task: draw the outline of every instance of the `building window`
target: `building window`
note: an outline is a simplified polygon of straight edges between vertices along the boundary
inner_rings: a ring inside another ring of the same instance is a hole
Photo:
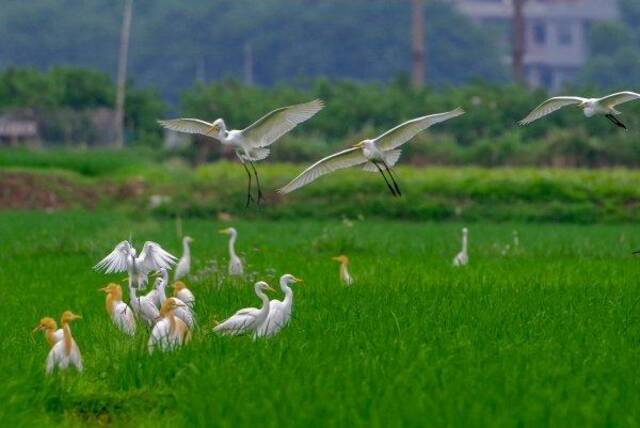
[[[532,28],[533,36],[534,43],[538,45],[542,45],[546,44],[547,34],[545,25],[541,22],[536,22],[538,23],[534,23]]]
[[[557,25],[557,32],[558,44],[564,46],[571,45],[573,41],[572,27],[569,23],[565,22]]]

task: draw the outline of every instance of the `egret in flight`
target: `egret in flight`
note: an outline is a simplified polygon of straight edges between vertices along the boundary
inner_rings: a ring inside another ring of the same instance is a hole
[[[124,333],[131,336],[135,335],[136,325],[133,311],[122,299],[122,289],[120,285],[113,283],[111,283],[99,290],[106,293],[106,310],[115,326]]]
[[[43,331],[48,344],[52,347],[58,342],[63,339],[63,329],[58,329],[55,320],[49,317],[46,317],[41,319],[38,325],[34,329],[32,333],[39,331]]]
[[[453,111],[425,116],[413,119],[401,124],[379,136],[373,139],[366,139],[345,150],[333,154],[317,162],[308,168],[278,191],[283,194],[289,193],[312,182],[321,176],[338,170],[359,165],[362,165],[363,170],[370,172],[378,172],[382,175],[389,190],[395,196],[401,196],[401,192],[391,168],[396,164],[401,154],[400,147],[421,132],[433,125],[464,114],[463,108],[458,108]],[[385,176],[385,170],[389,178]]]
[[[256,337],[270,337],[278,333],[284,327],[288,324],[291,318],[293,302],[293,292],[290,285],[303,282],[302,280],[290,274],[286,274],[280,277],[280,287],[284,294],[284,300],[282,301],[275,299],[271,300],[269,304],[270,308],[267,318],[259,327],[256,332]]]
[[[149,272],[162,269],[169,269],[176,262],[176,257],[167,252],[157,243],[150,241],[145,242],[142,252],[138,256],[135,248],[134,248],[129,241],[121,241],[114,249],[111,253],[94,266],[94,270],[103,271],[108,274],[119,272],[128,272],[129,280],[129,288],[144,288],[147,282]]]
[[[47,374],[51,374],[56,367],[64,371],[70,364],[75,367],[80,373],[83,369],[82,359],[79,348],[72,335],[70,325],[71,321],[83,318],[75,314],[70,311],[66,311],[62,314],[61,321],[63,332],[63,338],[54,344],[48,355],[46,363],[46,368]]]
[[[615,125],[626,130],[627,128],[616,116],[622,114],[614,108],[620,104],[640,98],[640,94],[627,91],[612,94],[601,98],[585,98],[573,96],[562,96],[550,98],[538,106],[523,119],[518,123],[521,125],[526,125],[566,106],[573,105],[583,109],[583,112],[586,117],[591,117],[595,115],[603,115]]]
[[[228,249],[229,253],[229,261],[228,272],[230,276],[242,276],[244,271],[243,264],[242,260],[238,257],[235,251],[235,244],[237,237],[237,233],[236,228],[230,227],[225,229],[219,230],[219,233],[229,235]]]
[[[148,352],[152,354],[157,347],[163,352],[170,351],[188,342],[191,337],[191,332],[185,323],[175,315],[175,310],[185,305],[177,299],[169,298],[164,301],[160,310],[160,320],[155,324],[148,342]]]
[[[462,248],[460,252],[454,257],[453,261],[453,265],[456,267],[466,266],[469,260],[468,253],[468,230],[465,226],[462,230]]]
[[[189,275],[191,267],[191,263],[190,244],[193,240],[190,236],[185,236],[182,241],[183,245],[183,253],[176,266],[174,277],[174,281],[181,279]]]
[[[257,203],[259,204],[262,198],[262,192],[257,172],[253,163],[269,157],[270,151],[268,147],[299,124],[311,118],[324,107],[322,100],[317,99],[310,102],[279,108],[267,114],[245,129],[239,130],[227,130],[224,120],[220,118],[211,123],[199,119],[189,118],[182,118],[157,121],[161,126],[176,131],[194,134],[200,134],[217,140],[222,144],[232,147],[248,175],[247,206],[254,200],[251,191],[251,184],[252,176],[246,164],[250,164],[255,177],[257,189]]]
[[[348,268],[349,260],[346,255],[342,255],[331,258],[336,261],[340,263],[339,275],[342,282],[345,286],[351,286],[354,281],[349,273]]]
[[[267,290],[274,291],[265,281],[260,281],[254,284],[255,293],[262,300],[262,306],[260,309],[251,307],[238,310],[236,313],[226,320],[218,324],[212,331],[226,335],[239,335],[250,332],[255,332],[264,322],[267,318],[270,310],[270,302],[268,296],[263,292]]]

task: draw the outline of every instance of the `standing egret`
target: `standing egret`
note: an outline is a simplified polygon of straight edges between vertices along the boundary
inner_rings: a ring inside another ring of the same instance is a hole
[[[336,261],[340,263],[339,275],[341,280],[345,286],[351,286],[354,281],[349,273],[348,268],[349,260],[346,255],[339,255],[341,256],[332,257],[332,260]]]
[[[106,310],[115,326],[124,333],[131,336],[135,335],[136,327],[133,310],[122,300],[122,289],[120,285],[113,283],[111,283],[99,290],[106,293]]]
[[[70,322],[77,319],[81,319],[82,317],[66,310],[61,317],[61,321],[63,332],[63,338],[54,344],[48,355],[46,363],[46,368],[47,374],[51,374],[56,367],[64,371],[70,364],[75,367],[78,372],[82,372],[83,368],[82,359],[79,348],[72,335],[70,326]]]
[[[374,139],[363,140],[350,148],[336,153],[322,159],[308,168],[286,185],[279,190],[280,193],[286,194],[310,183],[323,175],[342,169],[358,165],[363,165],[363,170],[371,172],[379,172],[383,177],[391,193],[395,196],[401,196],[400,190],[391,169],[399,159],[402,151],[398,148],[409,141],[420,132],[433,125],[464,114],[464,109],[458,108],[453,111],[425,116],[410,120],[399,125]],[[384,171],[389,175],[388,181]]]
[[[182,118],[157,121],[161,126],[176,131],[194,134],[199,134],[216,139],[222,144],[232,147],[243,166],[248,176],[248,184],[246,205],[248,206],[253,199],[251,192],[251,174],[246,164],[249,163],[255,176],[257,188],[257,203],[259,204],[262,198],[262,192],[258,175],[253,162],[263,160],[269,156],[270,151],[268,147],[299,124],[309,119],[324,107],[322,100],[317,99],[310,102],[279,108],[267,114],[248,127],[242,130],[227,130],[224,120],[220,118],[211,123],[199,119],[189,118]]]
[[[263,304],[260,309],[251,307],[242,309],[237,312],[226,320],[214,327],[213,331],[219,333],[226,335],[240,335],[249,332],[255,332],[264,322],[268,316],[270,308],[270,302],[268,297],[264,292],[265,290],[274,291],[265,281],[260,281],[255,284],[254,289],[256,294],[261,300]]]
[[[462,230],[462,248],[460,252],[454,257],[453,261],[453,265],[456,267],[466,266],[469,260],[468,253],[468,230],[465,226]]]
[[[225,229],[219,230],[219,233],[229,235],[230,237],[228,244],[228,248],[230,260],[229,261],[228,272],[230,276],[242,276],[244,271],[242,260],[238,257],[235,251],[235,244],[237,237],[237,232],[235,228],[231,227]]]
[[[150,329],[154,326],[159,316],[159,311],[152,299],[145,295],[143,296],[137,296],[137,288],[130,287],[129,290],[130,305],[135,315],[144,322],[146,326]]]
[[[615,116],[622,114],[614,108],[620,104],[633,100],[640,99],[640,94],[632,92],[626,91],[608,95],[601,98],[585,98],[573,96],[562,96],[550,98],[542,103],[532,111],[523,119],[518,124],[525,125],[556,111],[563,107],[570,105],[577,105],[577,107],[582,108],[583,112],[586,117],[591,117],[595,115],[603,115],[611,122],[615,125],[626,130],[626,126]]]
[[[58,342],[63,339],[63,329],[58,329],[55,320],[49,317],[43,317],[38,324],[31,333],[34,333],[38,331],[43,331],[48,344],[52,347]]]
[[[183,245],[183,253],[176,266],[174,277],[174,281],[178,280],[187,276],[190,272],[191,265],[190,244],[193,240],[190,236],[185,236],[182,241]]]
[[[174,289],[174,297],[176,297],[186,304],[191,310],[195,305],[195,297],[193,294],[186,286],[183,281],[176,281],[172,286]]]
[[[121,241],[114,249],[111,253],[94,266],[94,270],[103,271],[108,274],[127,271],[129,276],[129,288],[144,288],[147,281],[149,272],[163,268],[168,269],[175,263],[176,257],[164,250],[159,244],[149,241],[145,242],[143,249],[139,256],[134,248],[129,241]]]
[[[175,315],[175,310],[185,304],[173,298],[169,298],[164,301],[160,310],[160,320],[155,324],[148,342],[148,352],[152,354],[157,347],[163,352],[170,351],[188,342],[191,337],[191,332],[185,323]]]
[[[156,303],[160,308],[167,299],[166,292],[166,286],[168,285],[169,277],[168,273],[165,268],[159,271],[161,277],[156,278],[154,285],[155,289],[147,295],[153,303]],[[174,310],[176,316],[182,320],[187,325],[190,330],[194,329],[196,325],[196,318],[192,308],[188,304],[176,297],[173,298],[178,301],[179,305]]]
[[[290,274],[285,274],[280,279],[280,287],[284,294],[284,300],[282,301],[275,299],[271,300],[269,304],[270,307],[268,315],[264,322],[260,325],[256,332],[256,337],[270,337],[278,333],[281,329],[287,325],[291,318],[293,302],[293,292],[289,285],[296,283],[303,283],[302,279],[297,278]]]

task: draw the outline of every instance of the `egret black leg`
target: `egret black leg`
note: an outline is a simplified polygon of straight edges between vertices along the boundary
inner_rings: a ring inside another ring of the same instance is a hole
[[[248,207],[253,199],[252,195],[251,194],[251,180],[252,182],[251,174],[249,170],[244,162],[242,162],[242,164],[247,174],[248,178],[247,196],[246,207]]]
[[[398,196],[393,188],[387,179],[387,178],[384,173],[384,172],[380,167],[377,162],[371,162],[374,164],[381,174],[383,176],[384,180],[393,196]]]
[[[258,191],[257,197],[257,201],[258,205],[259,205],[262,199],[262,194],[261,187],[259,179],[258,174],[253,163],[254,162],[249,162],[253,170],[255,177],[257,185],[257,193]]]
[[[402,194],[400,190],[396,180],[392,172],[392,171],[384,161],[383,164],[392,181],[396,191],[397,195],[398,196],[402,196]]]
[[[618,118],[611,114],[607,114],[606,117],[615,125],[626,130],[627,130],[627,128]]]

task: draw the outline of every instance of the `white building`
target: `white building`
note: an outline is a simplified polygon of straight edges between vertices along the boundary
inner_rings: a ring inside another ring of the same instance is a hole
[[[587,35],[590,27],[594,22],[618,19],[617,0],[527,0],[524,7],[525,27],[525,49],[524,66],[527,80],[534,87],[542,86],[554,91],[559,89],[564,81],[572,79],[588,59]],[[500,34],[505,55],[504,60],[510,64],[511,42],[512,0],[449,0],[455,3],[459,10],[471,18],[475,23],[494,29]]]

